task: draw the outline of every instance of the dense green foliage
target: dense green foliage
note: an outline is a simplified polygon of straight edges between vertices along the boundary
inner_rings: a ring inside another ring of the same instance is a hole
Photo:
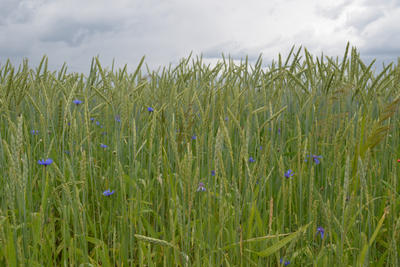
[[[67,68],[52,73],[48,71],[46,56],[36,70],[30,69],[26,60],[17,71],[8,61],[0,70],[0,266],[282,266],[287,262],[294,266],[398,266],[400,220],[398,187],[400,148],[398,105],[400,101],[400,67],[389,64],[378,76],[362,62],[355,48],[347,47],[343,62],[326,57],[314,57],[304,48],[305,60],[300,56],[301,48],[284,62],[280,59],[267,70],[261,69],[261,57],[253,67],[246,60],[238,65],[225,58],[213,68],[203,65],[202,59],[182,60],[178,66],[142,76],[142,60],[134,74],[128,74],[126,70],[103,70],[97,58],[93,60],[89,76],[67,73]],[[53,159],[48,166],[37,163],[43,159]]]

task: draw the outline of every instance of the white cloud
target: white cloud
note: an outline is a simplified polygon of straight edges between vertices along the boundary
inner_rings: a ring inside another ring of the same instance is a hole
[[[398,4],[394,1],[385,0],[380,2],[370,1],[341,1],[334,5],[325,5],[316,0],[300,1],[242,1],[238,0],[222,1],[205,0],[201,1],[181,0],[159,1],[109,1],[101,0],[93,1],[29,0],[27,1],[6,1],[0,12],[0,63],[4,64],[8,57],[16,65],[20,64],[25,56],[29,58],[31,67],[37,66],[45,53],[48,57],[52,68],[60,70],[65,60],[70,71],[75,71],[88,73],[93,56],[99,55],[103,66],[111,65],[113,57],[117,68],[121,68],[128,62],[128,71],[134,71],[142,56],[146,54],[146,61],[151,69],[178,63],[182,57],[187,57],[192,50],[194,57],[203,53],[205,62],[215,62],[222,59],[221,53],[236,60],[249,56],[249,60],[254,63],[262,52],[264,65],[278,59],[278,53],[282,54],[284,60],[293,45],[306,47],[309,52],[319,56],[323,51],[325,55],[342,57],[348,40],[368,57],[385,55],[384,60],[394,61],[399,56],[396,45],[400,31],[396,26],[399,21]]]

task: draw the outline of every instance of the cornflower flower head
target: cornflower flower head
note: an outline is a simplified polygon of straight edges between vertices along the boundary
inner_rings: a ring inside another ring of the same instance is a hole
[[[195,134],[190,138],[194,140],[196,139],[196,134]]]
[[[278,128],[278,134],[281,134],[281,128]]]
[[[31,130],[31,132],[34,136],[35,134],[38,135],[39,133],[39,132],[37,129],[35,133],[35,130]]]
[[[48,166],[46,165],[49,165],[54,161],[50,158],[46,160],[43,159],[38,161],[38,164],[42,165],[46,167]]]
[[[228,117],[227,118],[226,116],[225,121],[228,121]]]
[[[320,163],[319,158],[323,157],[322,156],[310,155],[313,159],[313,161],[317,164],[319,164]]]
[[[69,121],[68,123],[69,127],[71,124]]]
[[[65,151],[63,152],[70,155],[71,153],[69,151]]]
[[[94,118],[90,118],[91,121],[94,122]]]
[[[103,144],[101,144],[101,148],[107,148],[107,145]]]
[[[107,135],[107,132],[103,132],[100,134],[104,135]]]
[[[294,172],[293,174],[291,169],[289,169],[285,174],[285,176],[287,179],[294,175]]]
[[[96,123],[99,127],[100,125],[100,124],[97,120]]]
[[[116,121],[120,122],[120,116],[118,114],[115,119],[116,119]]]
[[[212,176],[215,176],[215,170],[212,170],[212,174],[211,172]]]
[[[77,106],[83,102],[77,99],[72,102],[77,105]]]
[[[110,190],[105,190],[107,191],[103,191],[104,196],[109,196],[115,193],[115,191],[114,190],[110,192]]]
[[[316,235],[318,235],[319,232],[321,236],[321,239],[323,239],[324,235],[324,228],[320,227],[319,228],[318,226]]]
[[[256,161],[251,157],[250,156],[249,161],[251,163]]]
[[[196,190],[199,191],[207,191],[205,187],[204,188],[204,183],[200,182],[199,185],[198,189]]]
[[[262,146],[260,146],[260,150],[262,150]]]
[[[151,107],[149,107],[147,108],[149,112],[153,112],[155,110]]]
[[[288,266],[290,263],[290,261],[285,261],[284,264],[284,266]],[[283,261],[284,261],[281,257],[280,261],[281,265]]]

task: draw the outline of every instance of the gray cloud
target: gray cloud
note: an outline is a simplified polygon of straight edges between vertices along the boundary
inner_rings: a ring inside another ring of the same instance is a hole
[[[360,36],[364,39],[365,42],[362,49],[365,55],[372,56],[376,58],[383,57],[388,58],[393,57],[392,61],[396,61],[397,56],[400,56],[400,49],[398,45],[400,42],[400,30],[398,26],[399,19],[400,13],[400,9],[397,10],[367,26],[364,30]]]
[[[371,47],[364,49],[363,50],[363,55],[370,57],[379,58],[387,58],[385,59],[391,58],[392,55],[399,55],[400,57],[400,47],[392,45],[391,46],[387,46],[379,45],[380,46]]]
[[[3,1],[1,2],[0,15],[0,26],[4,26],[8,23],[7,22],[13,14],[18,8],[18,6],[24,1],[20,1],[16,0],[17,1]]]
[[[353,27],[359,32],[363,31],[368,25],[374,22],[385,15],[383,11],[381,9],[373,7],[369,7],[364,9],[355,11],[348,14],[347,19],[345,25],[345,27]]]
[[[378,0],[380,1],[372,0],[364,0],[360,3],[364,6],[378,6],[383,7],[388,9],[392,9],[398,7],[400,7],[400,2],[396,0]]]
[[[397,26],[400,15],[397,2],[386,0],[380,1],[378,6],[370,1],[358,2],[346,0],[332,6],[321,5],[319,0],[308,0],[306,5],[297,1],[272,1],[256,0],[243,4],[242,0],[218,1],[210,0],[196,1],[174,0],[165,1],[151,0],[145,1],[105,0],[87,1],[69,0],[40,0],[10,1],[0,0],[0,65],[5,63],[8,57],[17,67],[24,57],[28,57],[31,67],[37,66],[45,53],[49,59],[49,67],[59,71],[63,63],[67,62],[68,70],[88,73],[93,56],[99,55],[103,67],[111,66],[115,57],[115,68],[122,68],[127,62],[129,71],[134,71],[144,54],[150,70],[169,65],[176,66],[182,57],[186,58],[193,50],[192,59],[203,54],[203,63],[215,63],[222,58],[222,54],[235,60],[246,59],[246,54],[253,65],[262,52],[263,66],[269,65],[273,60],[277,61],[280,52],[284,61],[293,45],[306,47],[309,52],[319,56],[322,51],[329,56],[342,57],[348,40],[366,57],[381,57],[393,61],[399,54],[395,44],[399,43],[400,32]]]
[[[5,0],[1,1],[0,16],[0,26],[5,26],[15,24],[25,24],[30,23],[34,20],[37,13],[43,6],[47,4],[49,0],[29,0],[31,1],[23,0],[3,1]]]
[[[99,22],[91,23],[82,23],[74,21],[70,21],[62,19],[58,21],[53,26],[43,29],[39,30],[39,40],[45,42],[64,42],[71,46],[77,47],[81,45],[83,41],[89,39],[87,38],[93,37],[96,33],[101,34],[108,32],[116,31],[117,27],[114,25],[109,25],[106,23]]]

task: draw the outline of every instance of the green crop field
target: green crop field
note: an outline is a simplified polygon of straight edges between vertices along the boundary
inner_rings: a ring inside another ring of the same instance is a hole
[[[178,66],[150,71],[142,59],[134,73],[102,67],[98,58],[94,58],[88,77],[77,73],[68,73],[65,64],[60,71],[49,72],[47,56],[33,70],[25,60],[18,69],[7,61],[0,66],[0,266],[324,266],[399,266],[400,202],[399,188],[400,158],[399,114],[400,90],[400,67],[394,64],[384,65],[382,73],[375,73],[371,65],[364,65],[356,48],[347,47],[342,60],[325,56],[313,56],[305,49],[292,50],[287,59],[278,58],[268,69],[262,68],[261,55],[254,66],[245,60],[237,64],[223,56],[215,67],[206,66],[200,57],[183,58]]]

